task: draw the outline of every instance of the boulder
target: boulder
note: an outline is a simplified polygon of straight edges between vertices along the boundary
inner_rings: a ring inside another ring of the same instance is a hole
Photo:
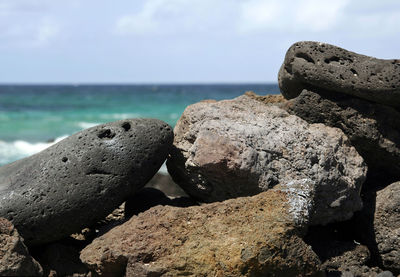
[[[290,99],[298,96],[304,88],[324,89],[365,99],[374,102],[400,108],[400,60],[384,60],[358,54],[329,44],[309,41],[304,41],[296,43],[290,47],[286,54],[284,62],[280,70],[278,78],[281,91],[285,98]]]
[[[181,186],[189,195],[203,202],[219,201],[230,198],[253,195],[272,188],[278,184],[288,183],[292,180],[306,179],[313,184],[315,194],[310,196],[315,203],[311,224],[325,224],[332,221],[338,221],[350,218],[354,212],[360,209],[362,205],[359,193],[367,171],[363,160],[341,130],[320,124],[310,124],[296,116],[291,115],[274,105],[267,105],[246,96],[241,96],[232,100],[201,102],[187,107],[177,124],[174,131],[175,135],[173,148],[167,162],[168,170],[175,182]]]
[[[290,100],[283,105],[284,109],[290,113],[298,116],[310,123],[322,123],[329,126],[340,128],[347,136],[360,155],[364,158],[368,166],[369,171],[378,174],[387,179],[400,180],[400,112],[393,108],[388,106],[339,93],[339,94],[321,89],[316,90],[310,90],[304,89],[298,97]]]
[[[376,205],[374,217],[374,223],[375,239],[380,258],[383,266],[396,274],[400,274],[400,182],[396,182],[377,192],[376,201]]]
[[[9,219],[16,227],[27,243],[31,245],[54,241],[69,235],[95,223],[106,216],[123,202],[126,198],[145,185],[157,171],[165,160],[173,139],[172,129],[164,122],[153,119],[132,119],[99,125],[79,132],[67,138],[37,154],[4,166],[0,168],[0,215]]]
[[[319,261],[315,254],[301,239],[304,229],[297,219],[300,213],[306,220],[310,206],[303,200],[302,182],[292,182],[293,191],[274,189],[252,197],[246,197],[228,200],[221,202],[183,208],[167,206],[158,206],[132,217],[129,221],[96,239],[81,252],[81,260],[93,271],[101,276],[161,276],[319,276]]]
[[[33,259],[18,232],[12,224],[11,222],[4,218],[0,218],[0,276],[43,276],[43,271],[40,265],[37,261]]]

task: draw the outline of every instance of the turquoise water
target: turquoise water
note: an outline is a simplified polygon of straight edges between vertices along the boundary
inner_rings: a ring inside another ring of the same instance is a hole
[[[47,147],[52,143],[83,129],[102,123],[129,118],[145,117],[161,119],[174,126],[186,106],[205,99],[230,99],[240,95],[246,91],[251,90],[259,94],[279,94],[279,87],[275,84],[245,85],[239,85],[104,85],[60,86],[56,85],[48,86],[34,86],[26,85],[22,86],[6,85],[0,86],[0,166],[35,153]]]

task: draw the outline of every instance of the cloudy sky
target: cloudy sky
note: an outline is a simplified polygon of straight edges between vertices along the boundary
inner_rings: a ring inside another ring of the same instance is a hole
[[[201,83],[276,82],[278,71],[286,51],[292,43],[302,40],[315,40],[334,44],[353,51],[381,58],[400,58],[400,0],[209,0],[67,0],[0,0],[0,83]]]

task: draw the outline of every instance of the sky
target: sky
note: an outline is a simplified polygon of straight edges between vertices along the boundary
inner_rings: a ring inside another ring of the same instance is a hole
[[[0,83],[65,83],[70,84],[93,83],[131,83],[135,84],[190,83],[266,83],[277,82],[277,74],[288,48],[297,41],[310,40],[325,42],[359,53],[385,59],[400,58],[400,0],[209,0],[62,0],[0,0]]]

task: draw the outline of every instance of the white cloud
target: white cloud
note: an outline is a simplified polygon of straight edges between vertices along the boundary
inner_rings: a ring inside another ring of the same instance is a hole
[[[241,8],[241,15],[238,22],[238,29],[243,33],[265,31],[285,31],[289,32],[306,31],[314,32],[330,30],[336,26],[344,12],[344,9],[349,1],[347,0],[326,1],[320,0],[303,0],[299,1],[281,0],[249,0],[247,1],[242,1]]]
[[[120,34],[148,34],[152,33],[161,34],[173,34],[195,32],[202,32],[210,30],[217,31],[225,27],[229,20],[228,16],[234,11],[236,4],[231,4],[231,0],[222,0],[218,1],[208,0],[147,0],[139,12],[132,14],[124,15],[118,18],[115,25],[116,32]]]

